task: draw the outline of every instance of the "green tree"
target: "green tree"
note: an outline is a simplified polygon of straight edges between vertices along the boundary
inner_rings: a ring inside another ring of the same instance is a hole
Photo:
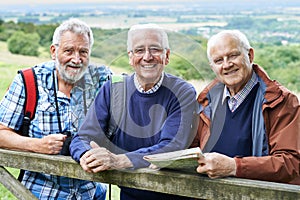
[[[291,90],[296,91],[300,91],[300,56],[299,58],[300,50],[300,45],[289,45],[285,46],[279,45],[265,45],[263,46],[257,45],[261,48],[256,48],[255,58],[254,62],[259,64],[261,66],[266,70],[271,78],[277,80],[285,86]]]
[[[300,62],[292,62],[294,63],[289,63],[286,68],[278,68],[270,71],[269,75],[285,86],[290,90],[299,92],[300,90],[300,81],[299,83],[300,77]]]
[[[49,48],[48,47],[51,45],[53,33],[54,33],[55,29],[58,25],[59,24],[42,24],[44,25],[40,25],[36,28],[36,32],[39,34],[40,38],[40,42],[39,42],[41,46]]]
[[[0,39],[0,41],[7,41],[9,37],[14,33],[17,28],[15,23],[12,21],[7,22],[1,23]]]
[[[39,54],[39,50],[38,52],[39,46],[39,42],[40,38],[38,34],[36,33],[32,33],[28,34],[21,31],[16,31],[8,40],[8,48],[11,53],[25,55],[34,56],[38,56]]]
[[[36,26],[32,23],[18,22],[18,30],[22,31],[26,33],[32,33],[36,32]]]

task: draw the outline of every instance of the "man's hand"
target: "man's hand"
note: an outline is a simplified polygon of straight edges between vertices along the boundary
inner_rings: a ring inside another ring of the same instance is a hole
[[[217,178],[229,176],[235,176],[236,172],[236,164],[234,159],[225,155],[217,153],[206,153],[203,155],[205,156],[198,159],[199,166],[197,168],[197,172],[200,173],[205,173],[211,178]]]
[[[84,170],[91,173],[94,173],[107,170],[114,169],[118,169],[132,167],[132,164],[125,154],[118,155],[114,154],[105,148],[98,146],[93,140],[90,144],[92,148],[92,149],[86,152],[80,159],[80,164],[83,169]]]
[[[19,135],[12,129],[0,124],[0,148],[10,149],[13,150],[17,150],[33,152],[47,154],[59,154],[62,148],[63,144],[66,139],[67,136],[63,134],[51,134],[46,136],[42,138],[33,138]]]
[[[59,154],[62,148],[63,144],[66,139],[67,136],[62,134],[51,134],[37,140],[40,140],[39,144],[35,147],[38,148],[34,151],[37,152],[47,154]]]

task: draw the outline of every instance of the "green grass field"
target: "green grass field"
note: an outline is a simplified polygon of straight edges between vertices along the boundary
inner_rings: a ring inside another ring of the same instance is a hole
[[[18,62],[17,64],[18,59],[15,59],[6,49],[6,43],[0,42],[0,70],[0,98],[2,99],[3,96],[13,78],[16,74],[19,67]],[[15,198],[1,183],[0,185],[0,200],[15,200],[18,198]],[[15,177],[17,177],[19,173],[19,169],[7,168]],[[6,59],[10,59],[10,62],[6,62]]]
[[[0,96],[1,100],[11,82],[13,78],[16,74],[18,69],[20,69],[19,65],[21,61],[7,51],[6,43],[2,42],[0,42],[0,71]],[[15,200],[18,198],[15,198],[1,183],[0,185],[0,200]],[[7,168],[10,173],[17,177],[19,173],[19,169]],[[24,61],[26,61],[25,58]]]
[[[13,195],[1,184],[0,185],[0,200],[17,200],[17,198]],[[19,172],[19,170],[17,169],[10,168],[6,168],[8,171],[16,177],[18,176]]]

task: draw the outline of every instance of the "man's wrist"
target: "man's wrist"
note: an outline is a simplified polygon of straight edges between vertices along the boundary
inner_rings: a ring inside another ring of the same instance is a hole
[[[124,154],[121,154],[113,156],[115,157],[114,160],[114,164],[113,169],[121,169],[132,168],[133,166],[133,165],[128,157]]]

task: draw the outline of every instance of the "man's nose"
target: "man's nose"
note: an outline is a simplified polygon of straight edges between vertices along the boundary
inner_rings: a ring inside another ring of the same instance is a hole
[[[149,60],[153,58],[153,57],[149,50],[147,50],[149,49],[145,50],[145,54],[143,56],[144,61],[145,60]]]
[[[75,52],[72,58],[72,62],[76,64],[80,64],[82,60],[81,61],[81,57],[79,53],[80,52]]]
[[[229,57],[224,57],[223,66],[223,68],[228,68],[232,66],[232,62],[227,58]]]

